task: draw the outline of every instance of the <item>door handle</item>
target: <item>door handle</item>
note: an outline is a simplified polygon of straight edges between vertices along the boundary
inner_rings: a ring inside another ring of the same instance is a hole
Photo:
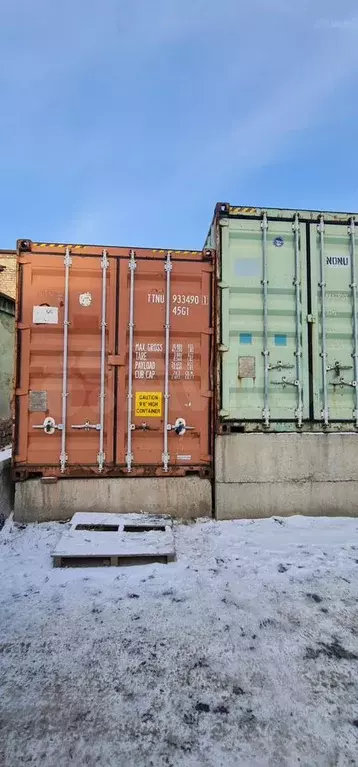
[[[63,430],[63,424],[56,424],[55,419],[49,416],[44,419],[43,424],[32,425],[32,429],[43,430],[45,434],[52,435],[56,430],[61,431]]]

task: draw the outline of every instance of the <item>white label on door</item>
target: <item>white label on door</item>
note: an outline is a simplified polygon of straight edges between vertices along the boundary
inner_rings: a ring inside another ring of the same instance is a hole
[[[346,255],[347,256],[327,256],[326,259],[326,265],[332,267],[346,267],[350,266],[350,256]]]
[[[58,324],[58,307],[44,306],[33,306],[33,324]]]
[[[79,301],[80,305],[84,307],[88,307],[90,306],[92,302],[92,298],[91,293],[87,292],[79,295]]]
[[[188,461],[190,461],[192,458],[192,456],[190,455],[177,455],[177,460]]]

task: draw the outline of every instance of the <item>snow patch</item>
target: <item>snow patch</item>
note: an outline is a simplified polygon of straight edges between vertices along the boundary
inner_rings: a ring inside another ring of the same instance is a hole
[[[176,563],[133,568],[52,569],[51,555],[68,524],[49,523],[24,526],[7,519],[0,537],[1,584],[0,595],[0,674],[2,685],[0,762],[9,767],[30,763],[45,767],[94,766],[157,767],[293,767],[347,766],[357,764],[358,594],[358,519],[295,518],[278,519],[173,525],[177,555]]]

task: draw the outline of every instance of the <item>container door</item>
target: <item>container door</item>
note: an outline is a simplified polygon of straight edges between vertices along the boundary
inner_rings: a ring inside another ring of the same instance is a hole
[[[326,224],[323,216],[318,224],[311,224],[312,311],[315,318],[313,340],[314,408],[314,419],[328,426],[331,421],[348,421],[358,427],[357,381],[358,377],[357,364],[357,273],[356,236],[354,223],[347,220],[347,224]]]
[[[222,343],[220,348],[222,359],[222,418],[243,421],[260,421],[267,429],[272,421],[294,421],[299,427],[309,416],[308,383],[307,300],[306,295],[306,236],[305,227],[296,216],[291,221],[271,220],[264,214],[261,220],[247,219],[223,219],[218,222],[221,228],[221,267],[222,271],[221,292]]]
[[[22,297],[18,330],[20,365],[18,387],[16,391],[19,417],[18,462],[53,467],[51,473],[66,473],[73,467],[93,466],[95,471],[102,472],[113,459],[113,371],[106,365],[111,342],[108,330],[108,317],[114,314],[116,260],[107,259],[105,251],[103,257],[82,257],[69,253],[65,255],[23,255],[20,259],[20,274],[22,273]]]
[[[117,396],[117,463],[125,466],[128,473],[139,472],[156,473],[167,472],[182,473],[194,466],[211,466],[210,440],[211,436],[210,421],[211,405],[210,367],[212,338],[211,319],[211,289],[213,266],[207,263],[172,260],[170,254],[164,259],[140,259],[133,252],[130,260],[120,260],[120,307],[118,355],[115,360],[119,370]]]

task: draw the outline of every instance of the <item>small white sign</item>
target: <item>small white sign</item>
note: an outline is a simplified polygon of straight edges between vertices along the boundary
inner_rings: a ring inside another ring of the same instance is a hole
[[[84,307],[88,307],[91,305],[92,301],[92,297],[90,293],[88,292],[84,293],[79,295],[79,301],[80,305]]]
[[[188,461],[192,460],[192,456],[190,455],[177,455],[177,460]]]
[[[58,324],[58,307],[42,306],[33,306],[33,324],[52,324],[54,325]]]

